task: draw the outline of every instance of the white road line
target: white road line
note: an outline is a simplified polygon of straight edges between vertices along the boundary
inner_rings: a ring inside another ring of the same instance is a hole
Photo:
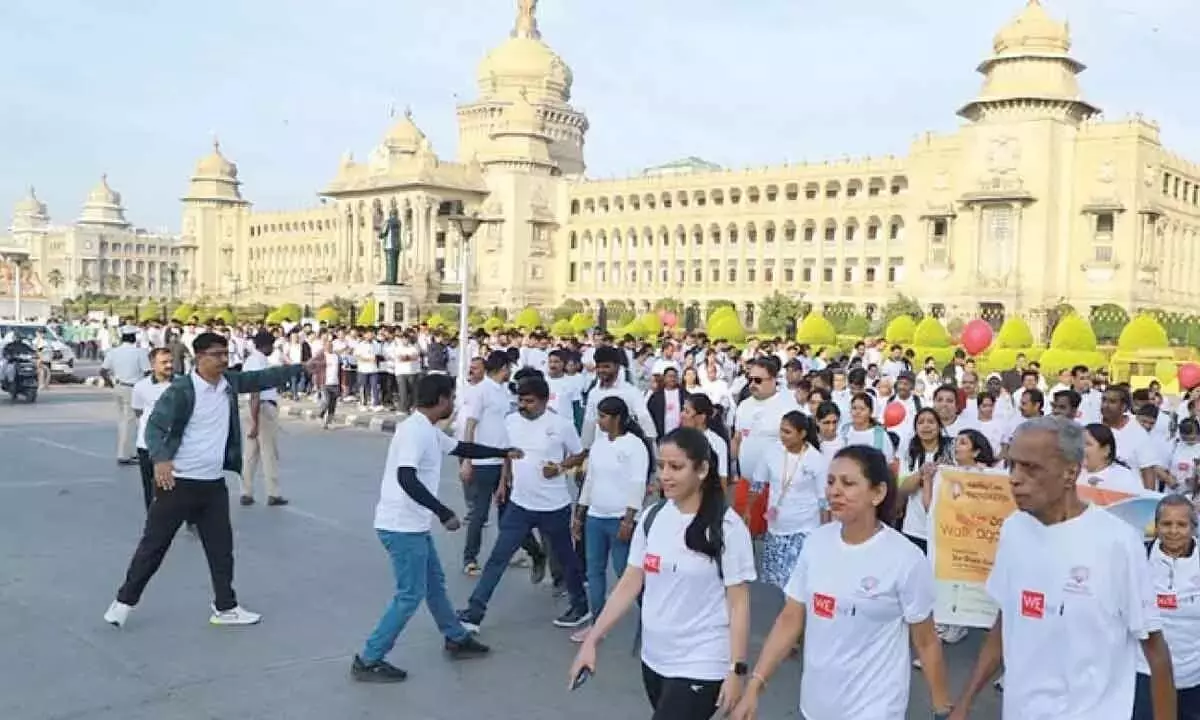
[[[94,452],[58,442],[42,437],[30,437],[29,440],[36,443],[86,456],[115,462],[115,460],[111,455]]]
[[[350,536],[362,539],[364,537],[363,533],[354,531],[338,521],[303,510],[299,509],[292,505],[288,505],[281,508],[284,512],[313,521],[344,534]]]

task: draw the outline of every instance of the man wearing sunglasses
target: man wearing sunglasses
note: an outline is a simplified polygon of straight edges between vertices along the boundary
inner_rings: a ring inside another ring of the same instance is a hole
[[[747,376],[749,396],[738,405],[735,414],[731,453],[737,460],[739,468],[738,473],[743,480],[754,476],[755,464],[778,439],[781,420],[786,413],[800,409],[792,393],[778,391],[774,360],[758,358],[747,364]]]

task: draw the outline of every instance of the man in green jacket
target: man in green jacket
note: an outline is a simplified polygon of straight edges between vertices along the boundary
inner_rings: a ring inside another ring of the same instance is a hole
[[[261,616],[241,608],[233,590],[233,540],[224,472],[242,473],[242,453],[238,395],[285,385],[304,371],[303,365],[289,365],[252,372],[232,372],[228,366],[228,340],[222,335],[206,332],[198,336],[193,343],[195,367],[192,373],[175,378],[156,403],[148,419],[145,434],[147,450],[154,467],[155,496],[148,513],[144,532],[128,568],[125,581],[103,618],[112,625],[122,627],[132,609],[138,602],[147,584],[158,569],[177,531],[185,521],[195,524],[209,564],[215,596],[210,621],[213,625],[246,625],[258,623]]]

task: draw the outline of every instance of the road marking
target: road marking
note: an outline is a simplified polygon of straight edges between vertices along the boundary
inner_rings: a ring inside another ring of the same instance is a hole
[[[292,505],[288,505],[281,508],[284,512],[316,522],[346,535],[352,536],[360,539],[364,537],[363,533],[354,531],[343,524],[335,520],[299,509]]]
[[[30,440],[36,443],[90,457],[106,460],[115,461],[111,455],[94,452],[58,442],[42,437],[31,437]]]

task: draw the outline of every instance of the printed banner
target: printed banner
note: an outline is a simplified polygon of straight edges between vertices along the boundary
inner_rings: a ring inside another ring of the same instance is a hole
[[[947,466],[939,468],[934,480],[928,548],[936,586],[935,622],[943,624],[991,628],[998,608],[984,589],[993,564],[1001,525],[1016,510],[1007,471],[966,471]],[[1148,537],[1153,536],[1154,512],[1163,494],[1149,491],[1138,495],[1111,491],[1080,484],[1076,491],[1083,502],[1103,508],[1124,520]]]
[[[1016,509],[1011,493],[1009,478],[1007,472],[966,470],[940,466],[934,480],[933,498],[929,513],[930,525],[928,548],[936,585],[935,622],[942,624],[991,628],[998,609],[984,589],[993,564],[1001,525]]]

